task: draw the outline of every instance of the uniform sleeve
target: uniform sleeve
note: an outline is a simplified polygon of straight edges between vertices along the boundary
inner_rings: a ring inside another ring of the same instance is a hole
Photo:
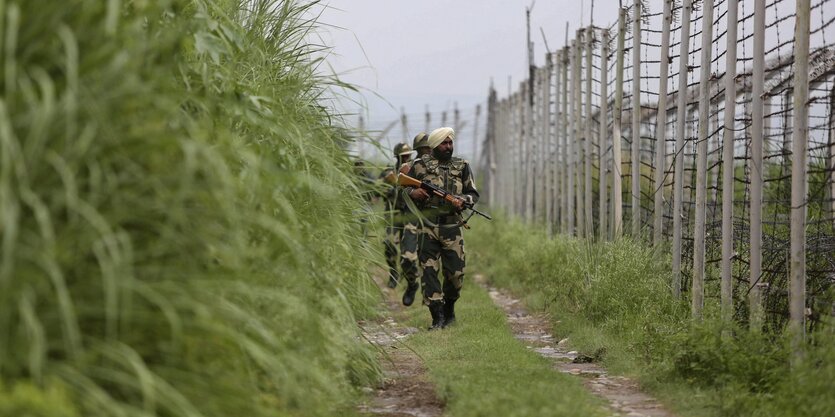
[[[476,188],[475,184],[475,180],[469,164],[467,162],[462,172],[463,194],[465,199],[469,200],[470,203],[474,204],[479,201],[479,194]]]
[[[424,162],[420,159],[414,161],[407,175],[418,180],[422,181],[425,177],[427,172]],[[416,188],[413,187],[404,187],[404,193],[409,194]]]

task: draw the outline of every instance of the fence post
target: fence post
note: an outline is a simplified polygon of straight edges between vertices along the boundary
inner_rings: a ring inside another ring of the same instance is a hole
[[[576,90],[578,85],[577,78],[577,60],[576,51],[577,49],[576,40],[572,40],[570,54],[571,88],[569,112],[570,121],[569,156],[569,170],[568,174],[569,182],[569,233],[573,235],[576,233],[575,224],[575,220],[579,213],[577,202],[575,198],[576,186],[576,169],[575,165],[577,157],[577,114],[576,110],[577,106],[577,97],[580,93]]]
[[[616,80],[615,87],[616,91],[614,100],[613,119],[613,183],[612,187],[613,199],[613,239],[617,239],[622,235],[623,229],[623,224],[622,179],[622,152],[621,148],[622,142],[623,84],[626,22],[626,10],[622,7],[619,12],[617,49]]]
[[[632,64],[632,128],[631,160],[632,198],[632,238],[640,238],[641,214],[641,193],[640,182],[641,178],[640,163],[641,140],[640,123],[641,116],[640,85],[641,16],[641,0],[633,0],[633,28],[632,51],[633,55]]]
[[[429,106],[425,104],[425,126],[424,130],[427,134],[431,132],[430,128],[431,124],[431,114],[429,110]]]
[[[546,54],[545,58],[546,64],[537,71],[539,74],[539,101],[537,109],[539,113],[539,148],[537,152],[539,171],[537,177],[540,185],[536,191],[537,213],[538,220],[546,222],[546,230],[549,217],[548,213],[548,189],[551,185],[550,178],[548,174],[548,166],[546,163],[548,156],[548,148],[547,119],[546,112],[548,109],[548,83],[546,82],[548,78],[548,57]]]
[[[608,153],[608,87],[607,83],[608,79],[608,69],[609,37],[608,30],[603,29],[602,32],[601,42],[600,85],[600,101],[598,139],[599,157],[599,172],[598,176],[599,186],[599,237],[601,241],[606,240],[608,235],[608,219],[609,213],[607,201],[607,197],[608,187],[607,183]]]
[[[827,160],[826,168],[828,172],[835,173],[835,88],[834,86],[830,92],[829,99],[828,133]],[[835,179],[831,178],[827,195],[826,198],[830,204],[826,207],[827,217],[831,218],[835,218]],[[830,176],[835,175],[835,174],[830,174]]]
[[[545,219],[547,232],[550,237],[553,232],[553,205],[554,179],[552,173],[553,169],[552,156],[553,158],[551,135],[551,76],[553,72],[552,59],[552,55],[547,52],[543,71],[542,84],[542,95],[543,99],[542,108],[543,138],[542,142],[544,145],[542,153],[543,163],[543,175],[545,175],[544,200]]]
[[[751,115],[752,114],[750,176],[750,258],[748,287],[749,321],[751,330],[759,331],[762,327],[762,310],[759,281],[762,270],[762,212],[763,190],[763,158],[765,126],[764,121],[764,73],[765,49],[764,44],[766,0],[755,0],[753,26],[754,24]]]
[[[572,197],[573,181],[570,180],[571,160],[570,156],[571,152],[569,144],[569,120],[568,116],[569,100],[568,73],[570,65],[570,56],[568,47],[567,46],[562,49],[560,58],[561,62],[560,77],[561,92],[560,107],[560,115],[561,125],[560,136],[561,158],[561,174],[563,189],[561,197],[562,201],[561,218],[561,233],[570,235],[573,231],[573,222]]]
[[[484,152],[486,155],[484,167],[484,175],[487,175],[488,199],[488,206],[495,208],[496,197],[495,172],[496,165],[494,148],[497,134],[496,130],[497,124],[496,115],[497,117],[497,103],[496,92],[491,81],[488,98],[487,115],[487,123],[485,143],[486,148]]]
[[[594,234],[593,208],[592,201],[593,190],[592,189],[592,133],[591,135],[593,122],[592,111],[592,88],[593,50],[592,46],[593,40],[593,29],[590,25],[585,31],[584,43],[586,56],[585,59],[586,65],[585,72],[586,76],[585,107],[584,158],[585,173],[584,190],[584,208],[585,212],[584,216],[586,222],[584,226],[585,237],[593,238]]]
[[[454,102],[453,115],[453,127],[456,132],[459,132],[461,128],[460,121],[460,112],[456,102]]]
[[[584,165],[583,134],[582,77],[583,63],[582,59],[583,49],[583,39],[584,29],[578,29],[576,33],[575,54],[575,78],[574,82],[575,86],[574,130],[576,158],[575,163],[576,189],[576,224],[577,230],[576,235],[579,237],[585,237],[585,222]]]
[[[554,79],[554,131],[553,135],[554,143],[554,153],[551,162],[554,178],[554,191],[553,198],[554,216],[553,220],[559,228],[555,228],[555,231],[562,231],[562,207],[561,203],[564,190],[562,179],[562,152],[560,148],[560,133],[562,128],[560,122],[560,109],[561,79],[560,74],[562,74],[561,64],[562,60],[562,54],[557,50],[552,59],[552,68]]]
[[[401,106],[401,117],[400,117],[402,132],[402,141],[406,142],[407,140],[408,142],[409,133],[406,113],[405,112],[405,108]]]
[[[806,246],[806,214],[807,175],[806,171],[807,159],[809,80],[809,71],[808,67],[810,32],[810,0],[796,0],[796,9],[795,42],[794,48],[795,60],[793,104],[794,127],[792,141],[791,205],[790,246],[791,261],[790,266],[790,319],[789,328],[792,333],[793,347],[796,358],[800,357],[805,336],[806,270],[805,258]]]
[[[473,140],[474,144],[473,159],[474,159],[473,164],[477,169],[481,168],[481,158],[478,151],[479,149],[479,125],[481,109],[481,105],[477,103],[475,110],[475,115],[473,127]],[[480,172],[477,174],[481,174]]]
[[[533,111],[534,91],[529,84],[535,81],[532,79],[527,82],[523,82],[522,86],[524,99],[523,104],[523,136],[525,144],[525,156],[523,164],[526,170],[524,185],[524,219],[528,222],[533,221],[533,207],[534,202],[533,198],[534,184],[535,179],[534,174],[534,152]],[[531,72],[531,77],[536,73]]]
[[[508,99],[508,111],[509,127],[506,144],[508,169],[511,177],[507,184],[507,188],[506,193],[508,201],[509,213],[514,215],[518,215],[516,198],[518,193],[518,188],[516,183],[518,166],[516,158],[516,153],[518,150],[518,141],[517,136],[518,132],[517,117],[517,93],[511,93]]]
[[[724,322],[730,323],[733,311],[732,280],[733,236],[734,172],[734,127],[736,108],[736,82],[738,7],[738,0],[728,0],[727,25],[727,33],[726,72],[724,78],[725,95],[724,106],[723,159],[722,202],[722,234],[721,297],[721,315]]]
[[[699,117],[698,138],[696,154],[696,195],[693,273],[691,309],[693,318],[701,319],[704,298],[706,215],[706,205],[707,155],[710,94],[710,74],[711,52],[713,21],[713,0],[703,0],[702,31],[702,42],[700,66],[701,70],[699,88]]]
[[[674,206],[672,215],[673,219],[672,273],[672,289],[674,297],[680,297],[681,288],[682,225],[683,191],[683,177],[685,136],[687,132],[686,126],[687,108],[687,77],[689,65],[689,51],[690,23],[692,7],[691,0],[683,0],[682,9],[682,19],[678,82],[676,117],[676,138],[674,159],[675,163],[674,174]]]
[[[663,207],[664,193],[666,137],[667,107],[667,95],[669,72],[669,54],[670,34],[672,18],[672,0],[664,0],[661,48],[661,56],[659,66],[659,89],[658,108],[656,118],[657,123],[655,132],[656,146],[655,171],[654,210],[653,235],[653,244],[657,246],[661,243],[663,236],[663,229],[664,211]]]

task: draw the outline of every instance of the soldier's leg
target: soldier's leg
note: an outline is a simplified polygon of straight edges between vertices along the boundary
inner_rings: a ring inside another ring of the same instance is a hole
[[[464,249],[464,243],[461,228],[450,228],[442,231],[441,241],[442,245],[441,256],[443,266],[444,282],[443,282],[445,326],[452,324],[455,320],[455,303],[460,296],[460,291],[463,286],[466,257]]]
[[[384,241],[385,247],[385,254],[386,260],[389,270],[389,277],[388,286],[391,288],[395,288],[399,280],[398,261],[399,229],[395,226],[387,226],[386,231],[386,236]]]
[[[444,322],[443,313],[443,295],[441,286],[438,276],[440,264],[440,259],[442,246],[438,234],[438,229],[426,227],[420,232],[419,258],[423,267],[422,282],[424,304],[428,306],[432,317],[432,325],[429,330],[442,328]]]
[[[417,282],[419,269],[418,246],[418,226],[413,223],[407,223],[404,227],[400,247],[401,251],[400,262],[402,272],[405,279],[410,283]]]
[[[418,276],[420,270],[419,266],[418,249],[418,225],[414,223],[407,223],[404,227],[400,246],[401,250],[401,270],[407,282],[407,286],[402,299],[404,305],[409,306],[413,303],[416,293],[419,287]]]

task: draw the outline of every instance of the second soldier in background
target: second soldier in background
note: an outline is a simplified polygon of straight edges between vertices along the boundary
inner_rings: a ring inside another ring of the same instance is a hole
[[[405,143],[400,143],[394,146],[393,152],[397,163],[392,167],[387,168],[379,175],[389,186],[383,196],[385,204],[386,216],[385,256],[389,271],[389,280],[387,285],[391,288],[395,288],[399,282],[398,257],[398,250],[403,232],[403,216],[406,210],[402,196],[396,184],[397,174],[401,168],[411,160],[412,147]]]
[[[407,220],[404,225],[401,241],[401,266],[403,274],[407,282],[407,287],[402,298],[402,303],[407,306],[411,306],[414,301],[416,293],[420,285],[418,279],[422,270],[419,263],[418,246],[418,239],[420,226],[420,222],[418,218],[418,213],[406,212]],[[425,132],[421,132],[413,139],[413,147],[417,154],[415,160],[401,167],[401,172],[408,173],[416,161],[430,157],[431,149],[428,144],[428,136]]]

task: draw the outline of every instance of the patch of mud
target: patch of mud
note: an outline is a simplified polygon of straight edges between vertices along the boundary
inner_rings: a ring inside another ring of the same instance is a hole
[[[483,276],[476,275],[474,280],[487,290],[493,302],[505,311],[514,336],[528,348],[554,361],[555,370],[583,378],[583,383],[591,392],[607,401],[615,416],[640,417],[675,417],[672,413],[664,409],[660,403],[650,396],[641,392],[636,381],[623,377],[609,375],[605,369],[595,363],[587,363],[594,358],[577,354],[579,353],[568,349],[568,338],[557,341],[550,333],[549,317],[542,313],[529,314],[522,305],[521,301],[496,288],[489,286]]]
[[[395,321],[392,314],[380,321],[375,322],[359,321],[364,337],[381,351],[381,363],[385,377],[380,387],[366,389],[372,394],[368,402],[359,407],[359,411],[368,415],[392,417],[435,417],[443,414],[443,403],[438,399],[433,386],[428,380],[427,371],[420,357],[404,343],[410,336],[418,332],[417,328],[404,326]],[[399,296],[402,289],[392,290],[381,286],[386,297],[386,302],[389,312],[394,313],[404,308],[395,298]]]

